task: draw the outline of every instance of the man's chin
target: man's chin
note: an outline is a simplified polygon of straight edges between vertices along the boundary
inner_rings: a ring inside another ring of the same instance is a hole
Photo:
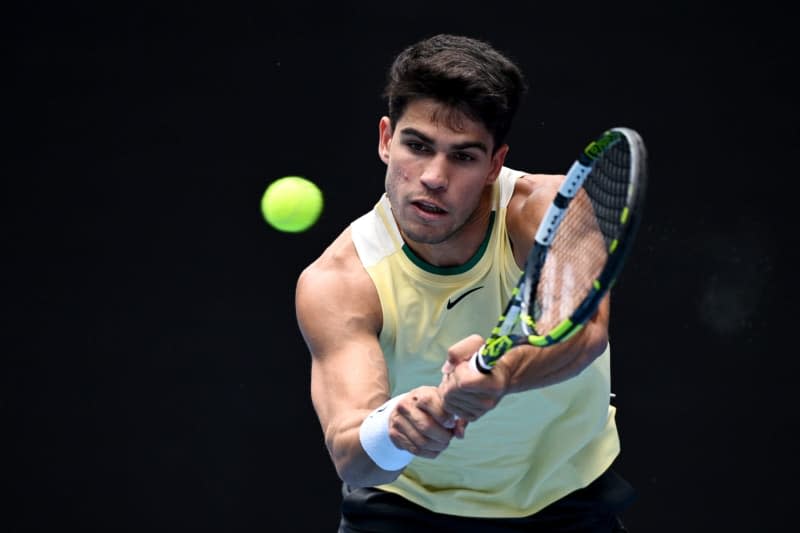
[[[441,228],[420,224],[419,224],[414,227],[407,227],[401,232],[406,240],[409,240],[414,243],[429,245],[435,245],[444,242],[451,235]]]

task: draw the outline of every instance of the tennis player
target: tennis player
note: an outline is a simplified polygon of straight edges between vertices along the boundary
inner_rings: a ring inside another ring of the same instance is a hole
[[[409,46],[393,60],[385,89],[389,113],[379,120],[378,155],[386,165],[385,193],[372,208],[346,228],[319,257],[300,274],[296,289],[296,318],[312,357],[311,394],[330,456],[344,485],[339,532],[552,531],[625,532],[620,516],[636,496],[631,486],[611,468],[621,448],[610,392],[609,303],[607,297],[584,329],[566,342],[545,348],[515,347],[487,374],[477,372],[468,362],[504,308],[521,273],[543,213],[553,199],[563,176],[525,173],[505,166],[507,134],[527,86],[519,67],[486,41],[455,35],[436,35]]]

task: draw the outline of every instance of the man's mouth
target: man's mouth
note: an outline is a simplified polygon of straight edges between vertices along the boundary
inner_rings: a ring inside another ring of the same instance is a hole
[[[428,202],[422,201],[416,201],[412,204],[419,209],[427,213],[434,214],[444,214],[447,212],[441,208],[434,204]]]

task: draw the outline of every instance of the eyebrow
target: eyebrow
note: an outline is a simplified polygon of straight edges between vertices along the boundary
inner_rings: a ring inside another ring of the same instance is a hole
[[[455,150],[462,150],[472,148],[476,148],[488,154],[488,147],[484,143],[477,141],[469,141],[452,145],[451,148]],[[403,135],[412,135],[429,144],[436,144],[433,139],[414,128],[410,127],[406,127],[399,131]]]

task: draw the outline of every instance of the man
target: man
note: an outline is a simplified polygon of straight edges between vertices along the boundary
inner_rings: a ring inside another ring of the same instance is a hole
[[[380,119],[378,153],[386,165],[385,193],[372,210],[355,221],[300,275],[296,290],[296,318],[312,356],[311,393],[330,455],[343,484],[341,531],[622,531],[618,514],[632,501],[632,488],[609,468],[620,451],[614,409],[609,403],[608,297],[584,328],[567,342],[546,348],[517,347],[504,356],[489,374],[477,373],[468,360],[484,341],[479,334],[494,325],[519,277],[538,224],[564,176],[527,174],[503,166],[510,146],[504,142],[526,86],[519,68],[486,42],[466,37],[440,34],[410,46],[398,55],[390,70],[386,90],[389,114]]]

